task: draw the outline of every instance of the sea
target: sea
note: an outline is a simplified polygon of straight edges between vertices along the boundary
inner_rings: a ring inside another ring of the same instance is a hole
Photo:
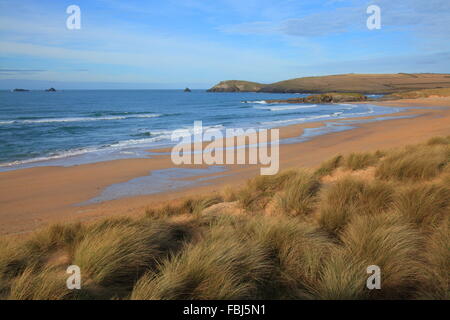
[[[218,130],[229,128],[270,128],[323,120],[351,119],[359,117],[391,114],[396,113],[399,109],[378,106],[374,104],[331,104],[325,105],[303,104],[268,104],[263,100],[272,99],[283,99],[306,96],[308,94],[234,93],[212,93],[205,90],[194,90],[187,92],[180,90],[68,90],[52,92],[41,91],[15,92],[3,90],[0,94],[0,171],[5,171],[28,167],[52,165],[71,165],[117,159],[149,156],[148,150],[171,146],[176,142],[171,140],[172,130],[193,128],[194,121],[202,121],[204,128],[214,128]]]

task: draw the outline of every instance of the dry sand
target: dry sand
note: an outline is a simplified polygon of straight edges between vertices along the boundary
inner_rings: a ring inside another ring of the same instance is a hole
[[[94,219],[102,216],[132,214],[142,214],[146,209],[166,200],[220,190],[225,185],[241,185],[247,179],[259,173],[259,166],[227,165],[227,171],[208,185],[199,186],[151,195],[131,197],[108,201],[97,204],[80,206],[79,204],[97,196],[108,186],[135,178],[149,175],[151,171],[174,167],[168,155],[160,155],[146,159],[131,159],[110,161],[67,167],[38,167],[0,173],[0,234],[16,234],[25,233],[50,223]],[[356,129],[319,136],[306,142],[280,145],[280,163],[281,169],[293,167],[315,167],[325,160],[336,154],[389,148],[422,142],[431,137],[441,135],[450,135],[450,98],[433,97],[425,99],[404,100],[376,103],[380,105],[399,107],[421,107],[406,111],[396,115],[412,115],[416,117],[372,122],[357,125]],[[323,126],[325,122],[318,122],[281,128],[281,138],[297,137],[307,128]]]

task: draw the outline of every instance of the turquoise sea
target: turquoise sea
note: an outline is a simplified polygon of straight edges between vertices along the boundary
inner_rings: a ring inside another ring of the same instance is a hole
[[[170,139],[173,130],[193,127],[193,122],[201,120],[205,128],[216,128],[220,130],[227,128],[269,128],[322,120],[354,118],[369,115],[378,115],[396,113],[398,109],[382,107],[370,104],[291,105],[287,104],[266,104],[263,100],[306,96],[298,94],[239,93],[209,93],[204,90],[194,90],[188,94],[181,90],[68,90],[53,92],[38,91],[22,92],[0,91],[0,170],[4,170],[41,165],[68,165],[113,159],[145,156],[145,150],[174,144]]]

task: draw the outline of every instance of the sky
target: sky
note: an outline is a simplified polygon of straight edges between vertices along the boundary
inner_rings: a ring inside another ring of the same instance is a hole
[[[147,1],[127,0],[24,0],[18,1],[0,0],[0,89],[20,88],[41,89],[53,86],[63,89],[137,89],[208,88],[220,81],[234,79],[269,83],[298,77],[348,73],[418,73],[423,72],[450,73],[450,0],[444,0],[226,0],[151,0]],[[368,30],[366,22],[370,15],[366,13],[369,5],[377,5],[381,10],[381,29]],[[71,4],[80,7],[81,29],[67,29],[66,22],[70,15],[66,11]]]

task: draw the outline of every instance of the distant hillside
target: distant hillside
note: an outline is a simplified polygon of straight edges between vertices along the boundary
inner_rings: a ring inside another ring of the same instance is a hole
[[[207,91],[212,92],[255,92],[259,91],[260,91],[260,89],[266,85],[254,82],[235,80],[231,80],[227,81],[223,81],[216,85],[212,88]]]
[[[418,98],[439,97],[449,97],[450,95],[450,88],[441,88],[439,89],[428,89],[409,91],[401,92],[390,94],[384,97],[386,99],[414,99]]]
[[[211,92],[233,92],[244,91],[265,92],[288,93],[315,93],[338,92],[348,92],[372,94],[387,94],[406,91],[425,89],[446,88],[450,87],[450,74],[412,74],[400,73],[398,74],[350,74],[299,78],[278,82],[266,85],[252,82],[240,81],[223,81],[209,90]]]

